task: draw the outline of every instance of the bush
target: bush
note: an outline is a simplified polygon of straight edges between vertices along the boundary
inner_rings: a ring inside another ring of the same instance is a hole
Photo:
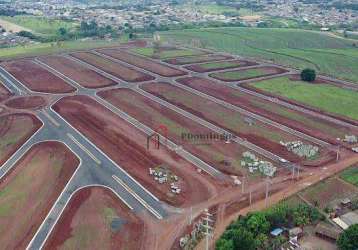
[[[307,68],[307,69],[302,70],[301,75],[301,80],[309,82],[313,82],[316,78],[316,74],[315,70]]]
[[[347,229],[343,232],[341,234],[338,239],[337,244],[338,248],[341,250],[354,250],[358,249],[358,224],[353,224],[355,225],[352,225]]]

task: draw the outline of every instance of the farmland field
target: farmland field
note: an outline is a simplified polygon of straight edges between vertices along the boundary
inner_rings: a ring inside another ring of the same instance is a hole
[[[280,68],[274,67],[257,67],[259,68],[254,68],[248,69],[229,71],[210,74],[210,76],[216,79],[222,80],[225,81],[237,81],[254,78],[273,75],[283,73],[285,72],[285,70]]]
[[[207,53],[199,51],[198,50],[186,49],[173,49],[169,48],[171,49],[162,49],[159,54],[159,58],[162,59],[167,59],[177,57],[190,56],[199,55],[203,55]],[[154,49],[152,48],[133,48],[135,49],[131,49],[131,51],[144,56],[151,57],[155,56],[154,53]]]
[[[349,128],[332,123],[314,116],[290,109],[285,107],[244,92],[207,79],[196,77],[189,77],[177,80],[177,82],[207,94],[223,100],[234,105],[241,107],[249,111],[260,115],[302,132],[329,142],[336,143],[336,138],[344,138],[345,135],[354,134],[358,134],[358,129]]]
[[[143,222],[120,201],[118,197],[109,190],[102,187],[88,187],[78,191],[74,195],[67,206],[60,219],[46,243],[44,248],[49,250],[58,249],[98,249],[109,250],[114,248],[121,249],[140,249],[144,230]]]
[[[358,81],[358,74],[355,68],[358,62],[357,49],[352,46],[352,41],[346,39],[333,37],[323,33],[294,29],[271,29],[249,28],[208,28],[208,29],[176,31],[160,32],[163,39],[167,38],[174,39],[183,43],[189,43],[193,39],[201,39],[208,47],[219,51],[223,51],[239,55],[262,59],[271,60],[275,63],[282,64],[302,69],[308,67],[316,69],[321,73],[353,81]]]
[[[7,176],[1,180],[0,185],[0,240],[3,249],[25,249],[53,205],[79,164],[79,161],[73,153],[63,144],[56,142],[43,142],[34,146],[24,155]]]
[[[297,101],[320,109],[324,111],[348,117],[353,119],[358,120],[358,98],[358,92],[349,90],[326,84],[314,84],[292,80],[287,76],[262,81],[254,82],[249,85],[261,90]]]
[[[209,55],[189,56],[179,57],[165,60],[165,62],[175,65],[182,65],[196,63],[201,63],[214,61],[225,60],[233,59],[233,57],[225,55],[215,54],[209,54]]]
[[[340,178],[341,178],[346,181],[358,187],[358,165],[357,165],[355,166],[354,166],[345,170],[340,174]]]

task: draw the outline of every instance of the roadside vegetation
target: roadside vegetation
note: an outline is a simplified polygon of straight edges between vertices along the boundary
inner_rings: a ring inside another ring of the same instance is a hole
[[[347,169],[340,174],[340,178],[341,178],[345,181],[354,185],[358,187],[358,165]]]
[[[319,73],[353,81],[358,81],[358,71],[355,69],[358,62],[357,42],[347,39],[331,36],[327,34],[319,32],[295,29],[282,29],[234,27],[225,28],[215,28],[184,30],[161,32],[161,37],[169,41],[178,41],[184,44],[223,51],[243,56],[266,60],[300,69],[311,68],[315,70]]]

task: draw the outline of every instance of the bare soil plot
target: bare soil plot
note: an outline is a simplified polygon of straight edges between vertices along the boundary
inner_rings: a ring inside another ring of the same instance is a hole
[[[195,77],[188,78],[184,78],[177,80],[180,83],[202,92],[220,99],[232,104],[243,108],[251,112],[255,113],[289,127],[315,137],[334,144],[338,143],[336,138],[344,138],[345,135],[358,134],[358,130],[356,129],[340,126],[336,124],[302,112],[296,111],[274,103],[243,92],[207,79]]]
[[[165,62],[175,65],[181,65],[197,63],[211,62],[216,61],[233,59],[233,57],[224,55],[216,54],[208,54],[210,55],[193,56],[189,56],[173,58],[171,59],[165,60]]]
[[[34,116],[27,114],[12,114],[8,115],[0,116],[0,166],[14,153],[41,127],[41,122]]]
[[[55,55],[51,56],[39,58],[41,61],[54,68],[58,71],[71,79],[75,81],[84,87],[89,88],[98,88],[116,85],[116,82],[103,76],[96,72],[88,68],[81,64],[69,59],[62,56]]]
[[[0,240],[2,248],[7,249],[25,249],[67,183],[79,164],[79,160],[75,156],[65,145],[57,142],[43,142],[32,147],[21,159],[0,183]]]
[[[149,127],[155,130],[162,125],[166,126],[168,130],[166,136],[162,130],[157,132],[167,137],[178,145],[182,145],[184,149],[201,159],[222,172],[228,174],[232,174],[242,176],[250,175],[247,169],[241,167],[240,163],[244,152],[249,151],[249,149],[235,143],[226,143],[222,140],[188,140],[183,138],[183,134],[202,135],[209,135],[213,132],[207,128],[173,111],[168,108],[141,95],[129,89],[117,89],[99,92],[99,96],[103,98]],[[263,160],[268,160],[258,155],[256,155]]]
[[[5,102],[5,105],[8,107],[16,109],[26,109],[35,110],[40,109],[46,106],[47,104],[46,100],[43,97],[39,96],[25,96],[23,97],[16,97],[9,100]]]
[[[340,179],[334,177],[320,182],[313,186],[306,189],[300,193],[302,197],[309,201],[311,204],[318,205],[322,210],[328,206],[332,208],[339,203],[340,203],[341,199],[358,197],[358,188],[356,188],[352,185],[345,182]]]
[[[5,100],[11,96],[12,96],[12,93],[5,87],[1,81],[0,82],[0,102],[4,100]]]
[[[77,52],[70,55],[100,69],[108,73],[125,81],[132,82],[138,82],[152,80],[155,78],[150,75],[140,72],[136,70],[110,60],[94,54],[87,52]]]
[[[216,79],[229,82],[233,81],[237,81],[255,78],[274,75],[279,74],[286,72],[287,72],[287,70],[280,68],[271,66],[268,66],[264,67],[260,67],[247,69],[230,71],[215,73],[210,74],[210,77],[212,77]]]
[[[163,83],[148,83],[141,86],[143,89],[154,95],[179,107],[198,116],[243,138],[277,155],[290,161],[297,162],[304,160],[290,152],[283,146],[279,142],[295,141],[300,139],[295,136],[287,133],[277,128],[248,117],[243,114],[218,104],[214,102],[172,85]]]
[[[105,250],[116,249],[141,249],[144,232],[144,224],[113,192],[108,189],[101,187],[88,187],[78,191],[73,196],[64,211],[45,244],[44,249],[52,250],[57,249],[101,249]]]
[[[198,64],[187,66],[186,68],[193,71],[201,73],[210,72],[218,70],[222,70],[236,68],[258,65],[257,63],[244,60],[236,60],[232,61],[211,62],[203,64]]]
[[[133,54],[128,53],[122,50],[108,49],[102,49],[104,50],[99,50],[99,52],[114,58],[136,66],[138,67],[162,76],[167,77],[173,77],[186,75],[187,73],[181,70],[150,60],[143,57],[137,56]]]
[[[161,200],[176,206],[189,206],[205,200],[211,196],[210,189],[204,176],[196,173],[194,166],[189,163],[171,151],[163,147],[158,150],[153,147],[147,150],[147,136],[132,125],[119,117],[91,98],[86,96],[65,97],[55,104],[54,109],[62,116],[92,141],[132,176]],[[155,168],[160,166],[166,168],[179,177],[179,185],[182,191],[180,195],[175,195],[170,192],[170,184],[160,184],[154,180],[154,177],[149,175],[149,168]]]
[[[37,64],[30,60],[17,60],[15,61],[10,61],[1,63],[2,66],[19,81],[27,86],[30,90],[38,92],[53,93],[53,94],[66,93],[74,92],[76,89],[57,76],[51,73]]]
[[[161,59],[166,59],[179,57],[188,56],[199,56],[208,54],[208,52],[186,48],[184,48],[168,47],[170,46],[164,47],[165,46],[161,47],[157,50],[151,47],[141,48],[137,48],[131,49],[131,51],[144,56]]]

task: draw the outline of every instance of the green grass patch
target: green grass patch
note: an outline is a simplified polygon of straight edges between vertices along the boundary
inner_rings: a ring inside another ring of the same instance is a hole
[[[170,49],[168,50],[162,50],[160,53],[159,58],[162,59],[166,59],[178,57],[189,56],[200,55],[205,54],[204,52],[192,50],[190,49]],[[153,57],[154,55],[154,49],[152,48],[133,48],[132,51],[141,55],[149,57]]]
[[[354,185],[358,187],[358,165],[356,166],[354,166],[345,170],[340,174],[340,178],[341,178],[345,181]]]
[[[279,77],[250,84],[259,89],[291,99],[320,109],[329,112],[349,117],[350,118],[358,120],[358,92],[353,91],[326,84],[314,84],[301,81],[292,81],[287,77]]]
[[[234,80],[232,81],[238,80],[257,77],[264,75],[266,73],[261,69],[248,69],[250,70],[234,71],[224,72],[220,73],[216,73],[211,75],[212,76],[215,78],[218,78],[228,80]]]
[[[311,31],[299,29],[273,28],[250,28],[242,27],[234,28],[215,28],[184,30],[161,32],[162,39],[173,39],[184,44],[191,44],[193,39],[200,40],[204,47],[235,54],[260,59],[270,60],[275,63],[281,64],[301,69],[309,67],[315,69],[320,73],[334,76],[335,77],[354,81],[358,81],[358,71],[355,69],[358,64],[358,49],[352,46],[352,40],[331,36],[321,32]]]

